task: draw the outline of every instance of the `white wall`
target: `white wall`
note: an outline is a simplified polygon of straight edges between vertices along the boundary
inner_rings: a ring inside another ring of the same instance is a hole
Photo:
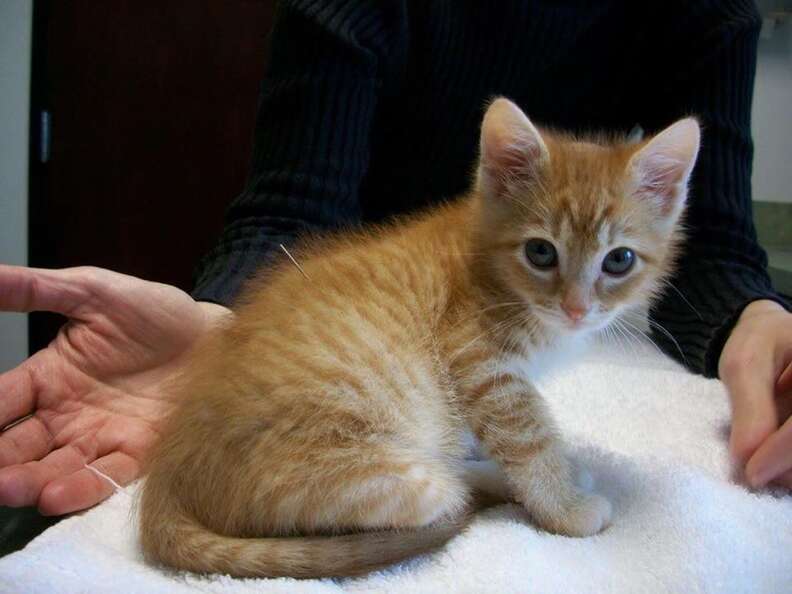
[[[789,158],[792,153],[792,17],[788,17],[785,22],[774,25],[766,20],[760,41],[752,119],[752,126],[755,148],[752,186],[754,200],[792,203],[792,163]]]
[[[0,0],[0,263],[11,264],[25,264],[27,260],[28,147],[29,100],[32,26],[32,0]],[[25,358],[28,346],[26,315],[0,313],[0,372],[10,368]]]

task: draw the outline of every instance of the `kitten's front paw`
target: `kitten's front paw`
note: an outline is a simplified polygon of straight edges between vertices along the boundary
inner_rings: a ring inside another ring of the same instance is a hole
[[[599,533],[610,524],[612,513],[612,506],[606,498],[596,494],[585,494],[581,493],[550,518],[538,518],[542,527],[553,533],[576,537],[585,537]]]
[[[564,535],[583,537],[596,534],[605,529],[610,523],[612,515],[612,505],[605,497],[595,494],[584,494],[568,510],[568,515],[562,522]]]

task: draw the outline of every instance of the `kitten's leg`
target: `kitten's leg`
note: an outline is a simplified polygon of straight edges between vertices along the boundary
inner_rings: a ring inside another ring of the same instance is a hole
[[[384,448],[368,449],[361,447],[351,454],[324,451],[322,466],[313,473],[313,480],[290,492],[277,506],[284,519],[281,530],[291,525],[306,533],[339,532],[378,529],[415,528],[462,517],[468,507],[470,490],[459,473],[444,461],[418,452],[407,451],[403,448]],[[338,472],[328,473],[325,468],[339,468]]]
[[[367,411],[369,426],[353,412],[345,414],[337,408],[311,415],[296,432],[288,417],[279,422],[252,424],[255,435],[246,441],[239,439],[234,444],[241,444],[239,454],[233,457],[228,450],[207,442],[203,449],[213,469],[203,473],[224,486],[223,492],[232,495],[214,498],[211,513],[201,520],[215,531],[232,536],[288,536],[296,534],[340,534],[368,530],[414,528],[465,518],[469,509],[470,491],[455,460],[463,453],[445,449],[442,443],[433,438],[416,444],[414,425],[393,416],[382,422],[375,420],[371,405]],[[258,430],[255,425],[265,425],[265,430]],[[208,463],[196,467],[208,468]]]
[[[503,468],[516,499],[523,504],[538,524],[548,531],[575,536],[585,536],[597,533],[608,525],[611,515],[610,502],[598,495],[585,493],[576,485],[573,466],[565,456],[563,445],[556,432],[551,418],[535,388],[526,380],[510,374],[502,374],[485,379],[470,389],[468,395],[469,421],[472,429]]]
[[[227,452],[221,456],[213,453],[220,449],[207,444],[205,449],[214,455],[218,468],[210,474],[224,477],[214,483],[223,485],[223,491],[232,495],[220,501],[208,516],[213,530],[232,536],[279,536],[353,533],[362,530],[381,530],[424,527],[437,522],[456,521],[465,517],[469,506],[469,490],[457,465],[451,464],[451,455],[441,451],[427,451],[424,444],[413,444],[408,431],[393,421],[386,432],[372,431],[356,432],[351,415],[341,415],[336,409],[335,418],[327,411],[304,422],[299,432],[286,428],[281,430],[276,422],[244,446],[245,455],[235,458],[235,464],[229,465]]]

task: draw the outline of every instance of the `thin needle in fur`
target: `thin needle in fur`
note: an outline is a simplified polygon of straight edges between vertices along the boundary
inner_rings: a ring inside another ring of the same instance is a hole
[[[281,243],[279,246],[291,261],[298,269],[306,279],[310,280],[310,278],[300,265],[294,258],[283,244]]]

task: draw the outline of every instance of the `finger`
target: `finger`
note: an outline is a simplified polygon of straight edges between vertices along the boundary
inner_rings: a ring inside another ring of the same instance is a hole
[[[780,475],[775,479],[774,479],[773,483],[788,489],[792,489],[792,470],[784,472]]]
[[[786,368],[779,378],[776,386],[777,392],[780,396],[782,396],[792,392],[792,362]],[[792,396],[792,394],[788,395]]]
[[[29,361],[7,372],[0,374],[0,427],[4,427],[16,420],[32,412],[35,405],[35,392],[32,368]],[[2,449],[0,445],[0,459],[2,456]]]
[[[35,411],[40,387],[48,382],[54,381],[53,376],[49,371],[51,367],[51,353],[45,350],[37,353],[14,369],[0,374],[0,427],[4,427]]]
[[[80,268],[60,270],[39,269],[16,266],[0,265],[0,311],[28,312],[37,311],[50,311],[73,317],[75,313],[90,297],[93,278],[89,268]]]
[[[762,487],[792,468],[792,419],[788,419],[786,423],[777,431],[770,435],[755,452],[746,465],[746,479],[752,487]]]
[[[32,506],[37,504],[42,491],[47,484],[61,476],[71,474],[84,466],[84,457],[74,446],[66,446],[51,453],[40,461],[30,462],[13,466],[0,470],[0,505],[12,507]]]
[[[14,426],[0,434],[0,467],[13,465],[41,459],[51,451],[53,442],[53,437],[40,419],[34,416]]]
[[[39,500],[39,511],[45,515],[59,515],[85,509],[102,501],[114,493],[115,487],[111,482],[88,468],[83,467],[70,475],[58,478],[47,485],[44,489]],[[140,475],[140,465],[138,461],[123,452],[114,452],[91,463],[92,467],[122,486],[130,483]]]
[[[730,397],[732,413],[732,423],[730,441],[730,450],[734,458],[741,463],[745,463],[764,440],[778,428],[778,418],[774,400],[774,392],[776,376],[773,370],[773,362],[771,357],[759,352],[753,351],[725,369],[721,376],[727,388]]]
[[[779,396],[776,400],[776,405],[778,418],[782,421],[789,418],[792,414],[792,393],[786,393],[782,396]]]

